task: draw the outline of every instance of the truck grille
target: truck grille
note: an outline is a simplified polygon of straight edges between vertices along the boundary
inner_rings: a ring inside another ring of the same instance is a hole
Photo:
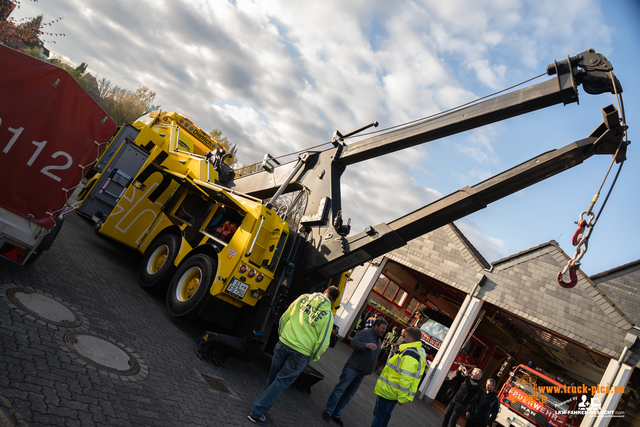
[[[511,405],[514,410],[518,413],[530,419],[540,426],[546,426],[547,418],[541,414],[534,411],[530,409],[522,403],[518,402],[513,402]]]

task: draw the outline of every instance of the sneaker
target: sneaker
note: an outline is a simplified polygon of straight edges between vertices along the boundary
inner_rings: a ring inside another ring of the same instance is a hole
[[[264,423],[266,420],[266,416],[264,415],[257,417],[250,415],[247,416],[247,417],[251,422],[256,423]]]
[[[335,418],[331,417],[331,419],[341,427],[344,427],[344,424],[340,418]]]
[[[322,413],[322,417],[326,422],[330,422],[331,419],[330,414],[326,413],[328,412],[323,411]]]

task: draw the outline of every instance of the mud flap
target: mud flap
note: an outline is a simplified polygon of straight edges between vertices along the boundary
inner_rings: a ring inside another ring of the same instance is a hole
[[[199,358],[210,361],[213,365],[224,367],[226,363],[226,359],[230,357],[246,362],[254,361],[265,354],[261,348],[263,343],[247,343],[246,339],[210,332],[206,332],[196,343],[195,351]]]
[[[298,377],[291,387],[306,393],[311,394],[311,387],[320,381],[324,379],[324,375],[312,367],[307,365]]]

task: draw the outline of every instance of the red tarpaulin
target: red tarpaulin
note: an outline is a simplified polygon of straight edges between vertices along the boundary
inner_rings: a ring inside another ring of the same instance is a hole
[[[106,113],[65,70],[7,47],[0,45],[0,206],[26,218],[33,216],[32,222],[51,228],[65,202],[72,192],[67,195],[63,189],[73,189],[80,181],[97,156],[116,129],[115,123]],[[84,170],[79,166],[87,166]]]

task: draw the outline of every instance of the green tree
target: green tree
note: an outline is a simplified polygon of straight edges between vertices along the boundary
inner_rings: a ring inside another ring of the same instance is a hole
[[[150,109],[156,94],[147,87],[140,87],[134,92],[120,87],[116,85],[111,88],[108,92],[107,98],[99,101],[100,104],[116,123],[118,125],[129,123],[135,120]]]
[[[84,62],[83,62],[74,69],[80,72],[80,74],[84,74],[85,73],[88,66],[89,65]]]
[[[87,80],[84,77],[84,73],[82,72],[80,67],[76,67],[72,62],[61,57],[54,55],[52,59],[49,60],[50,63],[64,69],[66,71],[86,90],[88,90]],[[86,69],[86,64],[84,68]]]
[[[35,46],[33,47],[28,47],[24,49],[23,48],[23,52],[27,54],[42,60],[46,60],[46,58],[39,47]]]

